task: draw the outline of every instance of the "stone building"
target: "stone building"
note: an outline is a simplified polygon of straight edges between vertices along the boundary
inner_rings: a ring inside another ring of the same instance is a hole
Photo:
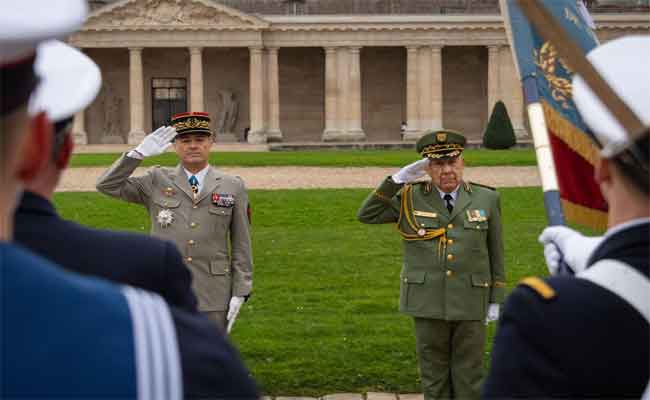
[[[211,114],[219,142],[242,140],[244,129],[251,128],[247,139],[250,143],[313,141],[395,141],[416,139],[424,129],[445,127],[465,132],[470,139],[479,139],[495,101],[504,101],[518,136],[526,136],[523,100],[497,0],[90,0],[92,12],[84,28],[68,40],[100,64],[105,83],[95,103],[74,118],[76,143],[135,143],[153,129],[167,122],[173,112],[206,111]],[[620,2],[590,1],[600,39],[604,41],[626,34],[650,32],[647,0]]]

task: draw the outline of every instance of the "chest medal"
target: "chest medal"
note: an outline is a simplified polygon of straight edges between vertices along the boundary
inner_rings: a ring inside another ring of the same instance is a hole
[[[222,207],[233,207],[235,203],[235,196],[231,194],[226,194],[212,193],[212,203],[217,206]]]
[[[174,215],[172,210],[167,209],[164,209],[160,210],[156,218],[158,223],[159,223],[162,228],[165,228],[171,225],[174,221]]]
[[[468,221],[471,222],[483,222],[487,220],[487,216],[485,210],[479,209],[476,209],[472,210],[467,210],[466,212]]]

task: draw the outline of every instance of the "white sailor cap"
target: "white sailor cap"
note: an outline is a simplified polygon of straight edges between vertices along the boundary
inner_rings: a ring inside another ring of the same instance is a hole
[[[622,100],[637,116],[646,127],[650,127],[650,76],[649,72],[650,64],[650,36],[629,36],[610,41],[593,49],[587,56],[590,62]],[[617,155],[628,147],[631,140],[622,126],[592,91],[577,73],[573,80],[573,99],[581,116],[602,146],[601,155],[606,158],[611,158]]]
[[[1,92],[0,115],[4,115],[27,103],[29,97],[37,82],[33,69],[33,65],[36,47],[40,42],[50,39],[61,38],[79,29],[84,23],[88,9],[86,0],[20,0],[11,2],[10,6],[4,7],[0,16],[0,88]]]
[[[71,117],[77,112],[87,107],[96,97],[100,89],[102,81],[100,69],[89,57],[73,47],[56,40],[52,40],[40,44],[37,49],[36,61],[34,67],[36,74],[40,81],[30,100],[29,109],[30,113],[35,114],[42,111],[46,112],[50,120],[55,123]]]

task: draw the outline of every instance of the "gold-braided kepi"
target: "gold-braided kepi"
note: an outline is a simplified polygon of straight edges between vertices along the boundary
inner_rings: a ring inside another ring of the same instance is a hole
[[[171,120],[171,124],[177,131],[177,138],[185,134],[201,134],[210,136],[212,133],[210,129],[210,118],[208,113],[204,112],[185,112],[173,116]]]
[[[416,143],[416,150],[423,158],[426,157],[432,159],[439,159],[456,157],[460,155],[464,149],[466,142],[466,138],[460,133],[450,130],[432,130],[424,134]]]

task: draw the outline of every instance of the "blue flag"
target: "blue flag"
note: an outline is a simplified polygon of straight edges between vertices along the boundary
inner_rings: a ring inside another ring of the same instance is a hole
[[[545,124],[547,128],[555,165],[562,207],[568,220],[596,228],[605,227],[607,206],[593,178],[594,165],[599,157],[595,139],[578,113],[572,98],[572,82],[573,72],[560,57],[554,45],[539,35],[518,6],[516,0],[502,0],[502,9],[509,38],[522,84],[526,105],[540,103],[544,112]],[[539,0],[582,50],[586,53],[600,44],[592,28],[593,23],[580,2],[575,0]]]

